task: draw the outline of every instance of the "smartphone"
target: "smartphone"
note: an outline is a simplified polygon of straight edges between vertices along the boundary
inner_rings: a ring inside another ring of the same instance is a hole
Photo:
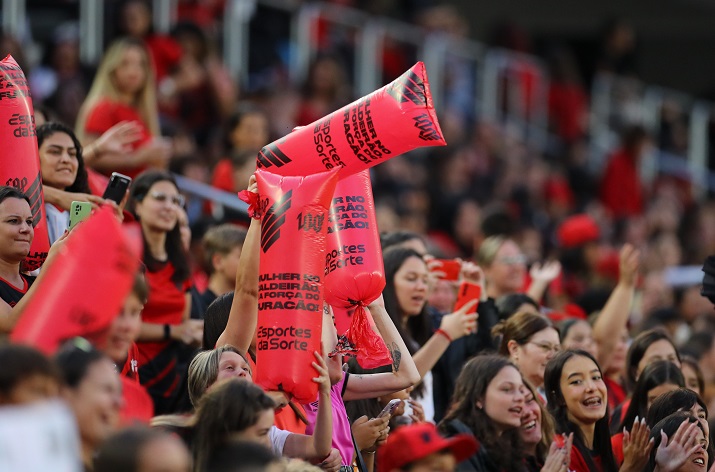
[[[457,299],[454,307],[454,311],[458,310],[471,300],[479,300],[481,296],[481,286],[467,281],[463,281],[458,288]],[[476,313],[478,303],[468,312],[471,313]]]
[[[460,261],[453,259],[434,259],[442,265],[436,266],[433,271],[445,273],[439,278],[442,280],[454,281],[459,279],[459,274],[461,269],[461,265]]]
[[[378,416],[378,418],[382,418],[386,416],[392,416],[392,415],[402,402],[402,400],[398,399],[393,399],[385,406]]]
[[[117,172],[113,172],[102,198],[111,200],[120,205],[132,181],[130,177]]]
[[[88,202],[72,201],[70,207],[69,229],[73,228],[80,222],[86,219],[91,213],[92,209],[92,205]]]
[[[556,434],[555,436],[554,434],[554,441],[559,449],[565,447],[565,439],[564,435],[560,434]]]

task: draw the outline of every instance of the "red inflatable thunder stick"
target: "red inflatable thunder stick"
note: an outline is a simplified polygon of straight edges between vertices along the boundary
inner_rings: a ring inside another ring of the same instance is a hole
[[[3,150],[0,159],[0,185],[15,187],[27,195],[30,201],[33,217],[34,237],[28,256],[23,262],[22,269],[29,271],[39,268],[45,260],[50,245],[46,221],[38,151],[33,110],[29,87],[25,75],[12,56],[8,55],[0,63],[0,140]]]
[[[316,400],[318,385],[309,380],[317,375],[312,366],[315,351],[321,352],[321,339],[323,308],[323,279],[329,207],[338,177],[338,169],[302,177],[285,177],[260,170],[256,172],[260,212],[262,216],[258,306],[256,382],[268,391],[281,390],[293,395],[299,403],[308,403]]]
[[[141,238],[131,237],[125,232],[109,206],[105,206],[75,228],[68,237],[65,245],[44,270],[35,294],[23,310],[11,336],[11,341],[33,345],[50,356],[64,340],[77,336],[95,337],[108,327],[119,312],[127,295],[131,289],[141,256]]]
[[[355,355],[361,367],[368,369],[393,363],[383,340],[371,327],[370,313],[365,307],[380,296],[385,286],[383,259],[376,221],[369,170],[365,169],[355,174],[344,177],[337,184],[330,210],[325,268],[325,301],[334,307],[336,327],[341,338],[336,352]],[[347,318],[352,310],[352,316]]]
[[[304,127],[296,129],[288,135],[264,147],[257,156],[257,167],[283,175],[307,175],[338,167],[344,167],[341,176],[352,174],[419,147],[446,145],[434,109],[424,64],[419,62],[390,84]]]

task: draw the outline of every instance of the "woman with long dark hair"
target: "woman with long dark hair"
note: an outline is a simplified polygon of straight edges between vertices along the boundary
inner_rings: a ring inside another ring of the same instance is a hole
[[[84,201],[91,192],[82,152],[82,146],[72,130],[63,124],[55,122],[49,122],[37,127],[37,138],[43,187],[50,188],[79,195],[75,200]],[[68,228],[69,220],[69,211],[47,202],[45,206],[50,244],[54,243]]]
[[[630,434],[624,437],[624,465],[619,469],[616,464],[611,447],[607,399],[607,393],[601,370],[593,356],[582,350],[568,350],[558,354],[548,364],[545,371],[544,382],[549,410],[555,419],[557,433],[574,434],[569,469],[575,472],[592,472],[639,471],[644,465],[650,450],[648,439],[649,430],[637,422]]]
[[[655,329],[641,332],[632,342],[627,352],[625,369],[626,383],[627,388],[631,391],[635,388],[636,383],[642,371],[651,363],[660,360],[667,360],[675,364],[676,366],[681,367],[680,356],[673,342],[667,332],[661,329]],[[612,412],[612,422],[616,424],[621,423],[629,405],[630,399],[627,399]]]
[[[652,428],[660,421],[675,412],[684,412],[689,414],[698,419],[705,433],[705,436],[708,441],[707,449],[708,451],[708,470],[712,467],[715,462],[715,449],[711,440],[708,408],[705,402],[698,394],[691,390],[686,388],[681,388],[664,394],[655,399],[648,411],[646,418],[646,423]]]
[[[464,433],[473,434],[481,444],[479,451],[459,466],[459,471],[526,471],[525,458],[528,453],[522,441],[522,420],[527,408],[525,391],[527,391],[520,372],[508,359],[497,355],[479,355],[466,363],[457,381],[451,409],[440,424],[440,429],[449,436]],[[555,454],[551,461],[556,467],[544,470],[558,470],[566,472],[568,461],[568,448],[554,446],[550,454]]]
[[[133,212],[141,226],[144,244],[143,261],[147,268],[146,279],[149,286],[149,297],[142,313],[142,328],[138,342],[140,382],[146,386],[154,401],[156,414],[163,414],[171,411],[180,377],[176,367],[179,343],[199,346],[202,338],[202,321],[190,319],[189,268],[187,257],[182,244],[177,212],[184,202],[172,175],[164,171],[150,170],[141,174],[134,180],[127,208]]]
[[[685,472],[706,470],[710,458],[707,449],[707,441],[706,433],[701,424],[696,418],[686,412],[676,412],[660,421],[654,426],[651,436],[654,446],[650,453],[648,462],[643,471],[672,472]]]
[[[383,255],[386,283],[383,293],[385,308],[412,355],[423,382],[417,387],[413,395],[420,399],[425,409],[425,418],[430,422],[434,415],[434,404],[432,394],[432,383],[431,370],[453,341],[476,331],[478,314],[466,314],[475,307],[477,300],[471,301],[455,312],[444,316],[440,322],[439,329],[433,330],[427,308],[427,303],[429,288],[429,274],[427,266],[420,254],[412,249],[398,246],[385,251]]]
[[[674,364],[668,361],[657,361],[647,366],[639,378],[629,405],[622,422],[611,429],[614,435],[611,439],[614,456],[619,464],[623,461],[623,439],[625,431],[631,431],[632,425],[639,419],[644,420],[650,406],[657,397],[664,393],[684,387],[684,378],[679,368]]]

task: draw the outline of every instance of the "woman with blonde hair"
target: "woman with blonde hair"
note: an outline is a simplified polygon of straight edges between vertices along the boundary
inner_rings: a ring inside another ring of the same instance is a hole
[[[131,152],[126,154],[108,155],[88,163],[98,170],[107,174],[113,171],[119,171],[132,177],[149,167],[165,168],[170,155],[170,143],[160,137],[160,133],[154,77],[147,50],[141,41],[129,38],[123,38],[114,42],[107,50],[95,76],[92,86],[80,110],[76,125],[76,133],[82,143],[94,142],[103,133],[120,122],[135,122],[139,124],[139,139],[132,144]]]

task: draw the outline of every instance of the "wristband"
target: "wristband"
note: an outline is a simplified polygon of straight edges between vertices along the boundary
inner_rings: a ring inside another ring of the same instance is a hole
[[[163,329],[164,327],[164,335],[163,340],[165,341],[169,341],[171,338],[171,329],[170,324],[164,324]]]
[[[435,331],[435,334],[439,334],[446,338],[450,343],[453,341],[451,337],[449,336],[447,332],[440,328]]]

